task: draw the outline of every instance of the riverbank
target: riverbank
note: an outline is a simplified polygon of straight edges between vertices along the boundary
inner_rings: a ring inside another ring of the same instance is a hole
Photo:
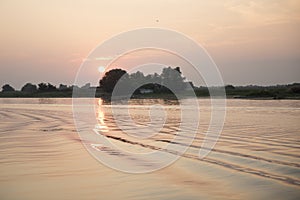
[[[300,99],[300,83],[294,83],[287,85],[265,86],[235,86],[229,85],[225,86],[226,98],[231,99],[233,98],[238,99],[292,99]],[[51,91],[42,91],[38,90],[34,92],[10,91],[4,91],[0,92],[0,98],[67,98],[78,97],[82,98],[87,97],[94,97],[106,99],[111,99],[111,93],[104,92],[101,88],[80,88],[76,87],[76,95],[73,96],[73,90],[69,88],[64,90],[55,89]],[[202,87],[195,87],[193,91],[182,91],[178,92],[182,98],[189,97],[210,98],[210,90],[218,91],[222,91],[222,88],[216,87],[212,88]],[[173,93],[169,92],[163,92],[161,91],[157,92],[153,91],[148,93],[141,93],[137,91],[130,98],[137,99],[178,99]]]

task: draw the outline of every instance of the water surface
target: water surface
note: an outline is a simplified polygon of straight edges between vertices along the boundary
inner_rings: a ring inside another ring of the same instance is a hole
[[[193,143],[186,153],[172,165],[157,171],[145,174],[130,174],[111,169],[94,159],[86,150],[78,136],[73,120],[71,99],[0,99],[0,199],[155,199],[299,199],[300,195],[300,101],[294,100],[227,100],[227,114],[224,128],[217,144],[211,153],[202,160],[198,159],[198,152],[209,124],[210,116],[210,103],[208,99],[199,99],[201,120],[197,135]],[[107,104],[100,107],[96,112],[99,132],[112,142],[125,148],[145,152],[150,151],[172,141],[180,122],[180,111],[177,102],[158,100],[136,100],[131,102],[130,112],[132,119],[142,127],[147,125],[150,121],[158,123],[162,120],[149,118],[149,105],[156,105],[160,104],[167,109],[166,123],[160,133],[145,139],[138,139],[125,134],[117,127],[111,112],[111,106]],[[124,159],[123,154],[104,148],[100,148],[101,154],[111,156],[120,163],[133,161]],[[185,137],[182,137],[182,142],[176,145],[185,145]]]

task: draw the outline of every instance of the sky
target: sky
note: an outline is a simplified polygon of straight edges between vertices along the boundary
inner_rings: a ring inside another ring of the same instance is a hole
[[[151,0],[147,1],[133,0],[92,0],[88,1],[80,0],[69,1],[65,0],[40,1],[29,0],[25,1],[13,0],[0,0],[0,85],[7,83],[19,90],[27,81],[32,83],[49,82],[56,85],[62,83],[70,85],[74,83],[77,71],[90,52],[103,42],[113,36],[122,32],[145,27],[153,27],[171,29],[186,35],[202,45],[210,55],[218,67],[225,84],[244,85],[254,84],[262,85],[286,84],[300,81],[300,0],[255,0],[251,1],[243,0],[187,0],[183,1],[171,0]],[[95,73],[99,73],[95,67]]]

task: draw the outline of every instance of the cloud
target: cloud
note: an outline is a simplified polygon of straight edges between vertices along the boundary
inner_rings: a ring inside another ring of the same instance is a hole
[[[102,57],[97,57],[92,59],[90,58],[85,58],[81,56],[79,57],[78,58],[77,56],[69,60],[69,62],[79,62],[94,61],[109,61],[114,59],[116,58],[112,56]]]
[[[300,21],[300,17],[299,12],[300,5],[299,1],[295,0],[271,0],[249,1],[234,0],[227,2],[224,6],[230,11],[239,14],[245,22],[252,24],[262,25],[269,24],[283,23],[287,22],[296,21]]]
[[[296,41],[295,34],[300,31],[299,27],[300,21],[300,1],[292,0],[259,0],[252,1],[234,0],[230,0],[223,4],[226,11],[227,9],[227,20],[225,21],[213,22],[209,24],[210,30],[210,34],[206,36],[205,42],[207,46],[247,45],[254,46],[253,44],[268,43],[272,41],[279,44],[281,40],[286,42],[284,43],[290,43],[290,41]]]
[[[108,57],[96,57],[95,60],[100,61],[107,61],[112,60],[116,57],[110,56],[106,56]]]

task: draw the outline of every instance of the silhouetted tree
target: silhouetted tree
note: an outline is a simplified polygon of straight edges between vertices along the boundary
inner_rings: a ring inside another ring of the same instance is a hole
[[[56,86],[49,83],[48,83],[47,87],[47,91],[56,91],[57,90]]]
[[[159,74],[155,73],[152,75],[151,76],[154,82],[156,82],[160,84],[161,84],[162,80],[161,76]]]
[[[226,85],[225,88],[227,90],[232,90],[236,88],[232,85]]]
[[[180,68],[181,67],[175,67],[174,70],[175,70],[180,74],[182,74]]]
[[[292,93],[296,93],[300,94],[300,85],[293,85],[290,89]]]
[[[300,94],[300,83],[294,83],[291,85],[289,85],[290,89],[291,92],[296,94]]]
[[[162,82],[165,88],[167,86],[169,90],[177,91],[184,90],[186,87],[186,85],[184,81],[185,79],[182,75],[179,67],[177,67],[173,69],[171,67],[165,68],[164,68],[161,75],[162,81]]]
[[[56,86],[53,85],[49,83],[48,84],[44,83],[40,83],[39,85],[38,83],[38,91],[43,92],[50,92],[57,91],[57,90]]]
[[[39,83],[38,86],[38,91],[42,92],[46,92],[48,88],[47,84],[45,83]]]
[[[68,88],[68,86],[63,84],[60,84],[58,89],[61,90],[67,90]]]
[[[133,87],[140,86],[145,81],[145,77],[143,73],[139,71],[136,72],[129,75],[129,79]]]
[[[37,92],[37,86],[33,84],[29,83],[26,83],[21,89],[22,92],[32,93]]]
[[[6,84],[2,86],[2,92],[11,92],[16,90],[11,86],[8,84]]]
[[[90,83],[86,83],[85,85],[80,88],[83,89],[88,89],[92,86],[91,85]]]
[[[99,83],[101,88],[106,92],[107,92],[111,93],[113,90],[115,86],[121,77],[126,74],[128,75],[126,71],[121,69],[114,69],[105,73],[104,77],[101,79]]]

